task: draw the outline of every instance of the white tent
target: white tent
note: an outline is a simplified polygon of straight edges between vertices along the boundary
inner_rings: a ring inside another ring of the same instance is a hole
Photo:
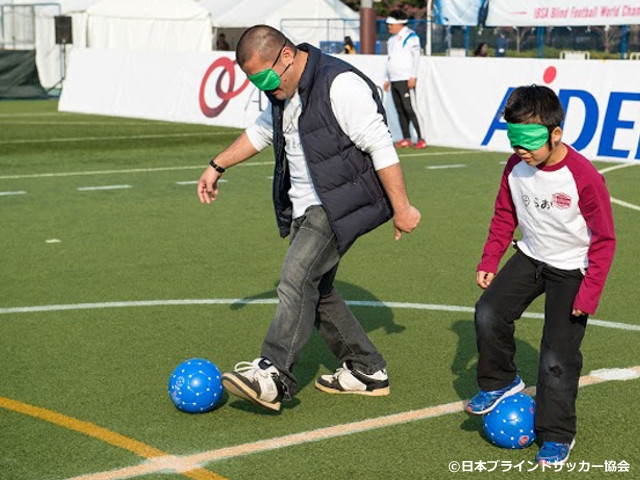
[[[319,47],[321,41],[342,41],[347,34],[356,42],[359,37],[359,13],[352,10],[339,0],[263,0],[259,1],[251,0],[200,0],[201,4],[211,12],[213,26],[220,32],[224,32],[233,48],[243,30],[257,24],[267,24],[282,31],[295,43],[306,42]]]
[[[102,0],[87,8],[87,46],[92,48],[111,49],[123,49],[133,51],[160,51],[164,52],[207,51],[212,49],[212,29],[210,12],[193,0]]]
[[[212,49],[212,28],[210,11],[193,0],[0,0],[2,44],[6,48],[12,48],[6,39],[29,39],[14,44],[13,48],[30,49],[36,49],[36,62],[41,84],[47,89],[60,85],[65,73],[65,57],[71,47],[89,47],[107,49],[145,50],[170,52],[183,51],[208,51]],[[54,17],[59,15],[72,17],[72,42],[64,47],[56,44]]]
[[[64,61],[65,49],[60,45],[56,44],[54,16],[70,16],[72,20],[73,43],[69,45],[86,46],[86,19],[85,10],[98,0],[0,0],[2,42],[3,48],[30,49],[36,49],[36,63],[41,83],[44,88],[52,88],[60,83],[64,74]]]

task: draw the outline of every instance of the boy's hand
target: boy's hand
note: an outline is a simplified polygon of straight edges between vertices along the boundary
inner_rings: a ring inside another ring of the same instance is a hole
[[[477,283],[480,288],[485,289],[489,286],[493,279],[495,275],[495,274],[491,272],[479,271],[477,273]]]

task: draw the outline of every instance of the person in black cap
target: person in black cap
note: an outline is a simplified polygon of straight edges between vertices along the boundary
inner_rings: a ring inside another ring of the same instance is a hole
[[[426,148],[426,143],[422,135],[419,123],[412,100],[412,93],[416,85],[420,61],[421,51],[420,41],[418,35],[406,26],[408,16],[401,10],[393,10],[386,20],[391,36],[388,41],[388,54],[387,71],[388,79],[384,84],[383,88],[385,92],[391,91],[393,99],[398,115],[403,139],[394,145],[398,148],[414,147],[420,149]],[[410,133],[410,124],[412,124],[419,138],[414,146],[412,143]]]

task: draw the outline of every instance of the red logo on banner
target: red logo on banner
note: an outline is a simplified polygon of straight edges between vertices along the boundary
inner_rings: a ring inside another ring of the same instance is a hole
[[[231,99],[238,95],[250,84],[248,79],[236,90],[234,90],[235,85],[236,73],[235,68],[236,62],[227,57],[220,57],[213,62],[207,70],[202,80],[199,93],[199,102],[201,110],[205,116],[212,118],[216,117],[223,112]],[[205,92],[211,76],[219,70],[215,85],[216,96],[220,99],[220,103],[214,107],[209,106],[205,98]],[[226,76],[229,80],[224,82]],[[226,89],[222,87],[226,83]]]

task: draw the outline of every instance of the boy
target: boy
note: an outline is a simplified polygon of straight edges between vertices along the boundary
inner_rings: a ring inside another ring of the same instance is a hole
[[[467,411],[480,415],[492,410],[500,400],[523,389],[525,384],[518,375],[515,364],[514,323],[535,298],[545,293],[545,312],[536,395],[536,431],[543,444],[536,458],[537,463],[555,465],[565,463],[575,443],[577,389],[582,366],[581,344],[589,315],[595,312],[615,251],[615,236],[609,195],[603,178],[585,157],[561,142],[564,111],[555,93],[547,87],[533,85],[516,88],[509,97],[504,109],[508,137],[514,151],[505,168],[482,258],[477,270],[477,283],[484,291],[475,308],[475,325],[479,355],[477,376],[480,392],[468,402]],[[513,242],[516,252],[496,276],[497,267],[513,238],[516,227],[520,228],[523,239]]]

